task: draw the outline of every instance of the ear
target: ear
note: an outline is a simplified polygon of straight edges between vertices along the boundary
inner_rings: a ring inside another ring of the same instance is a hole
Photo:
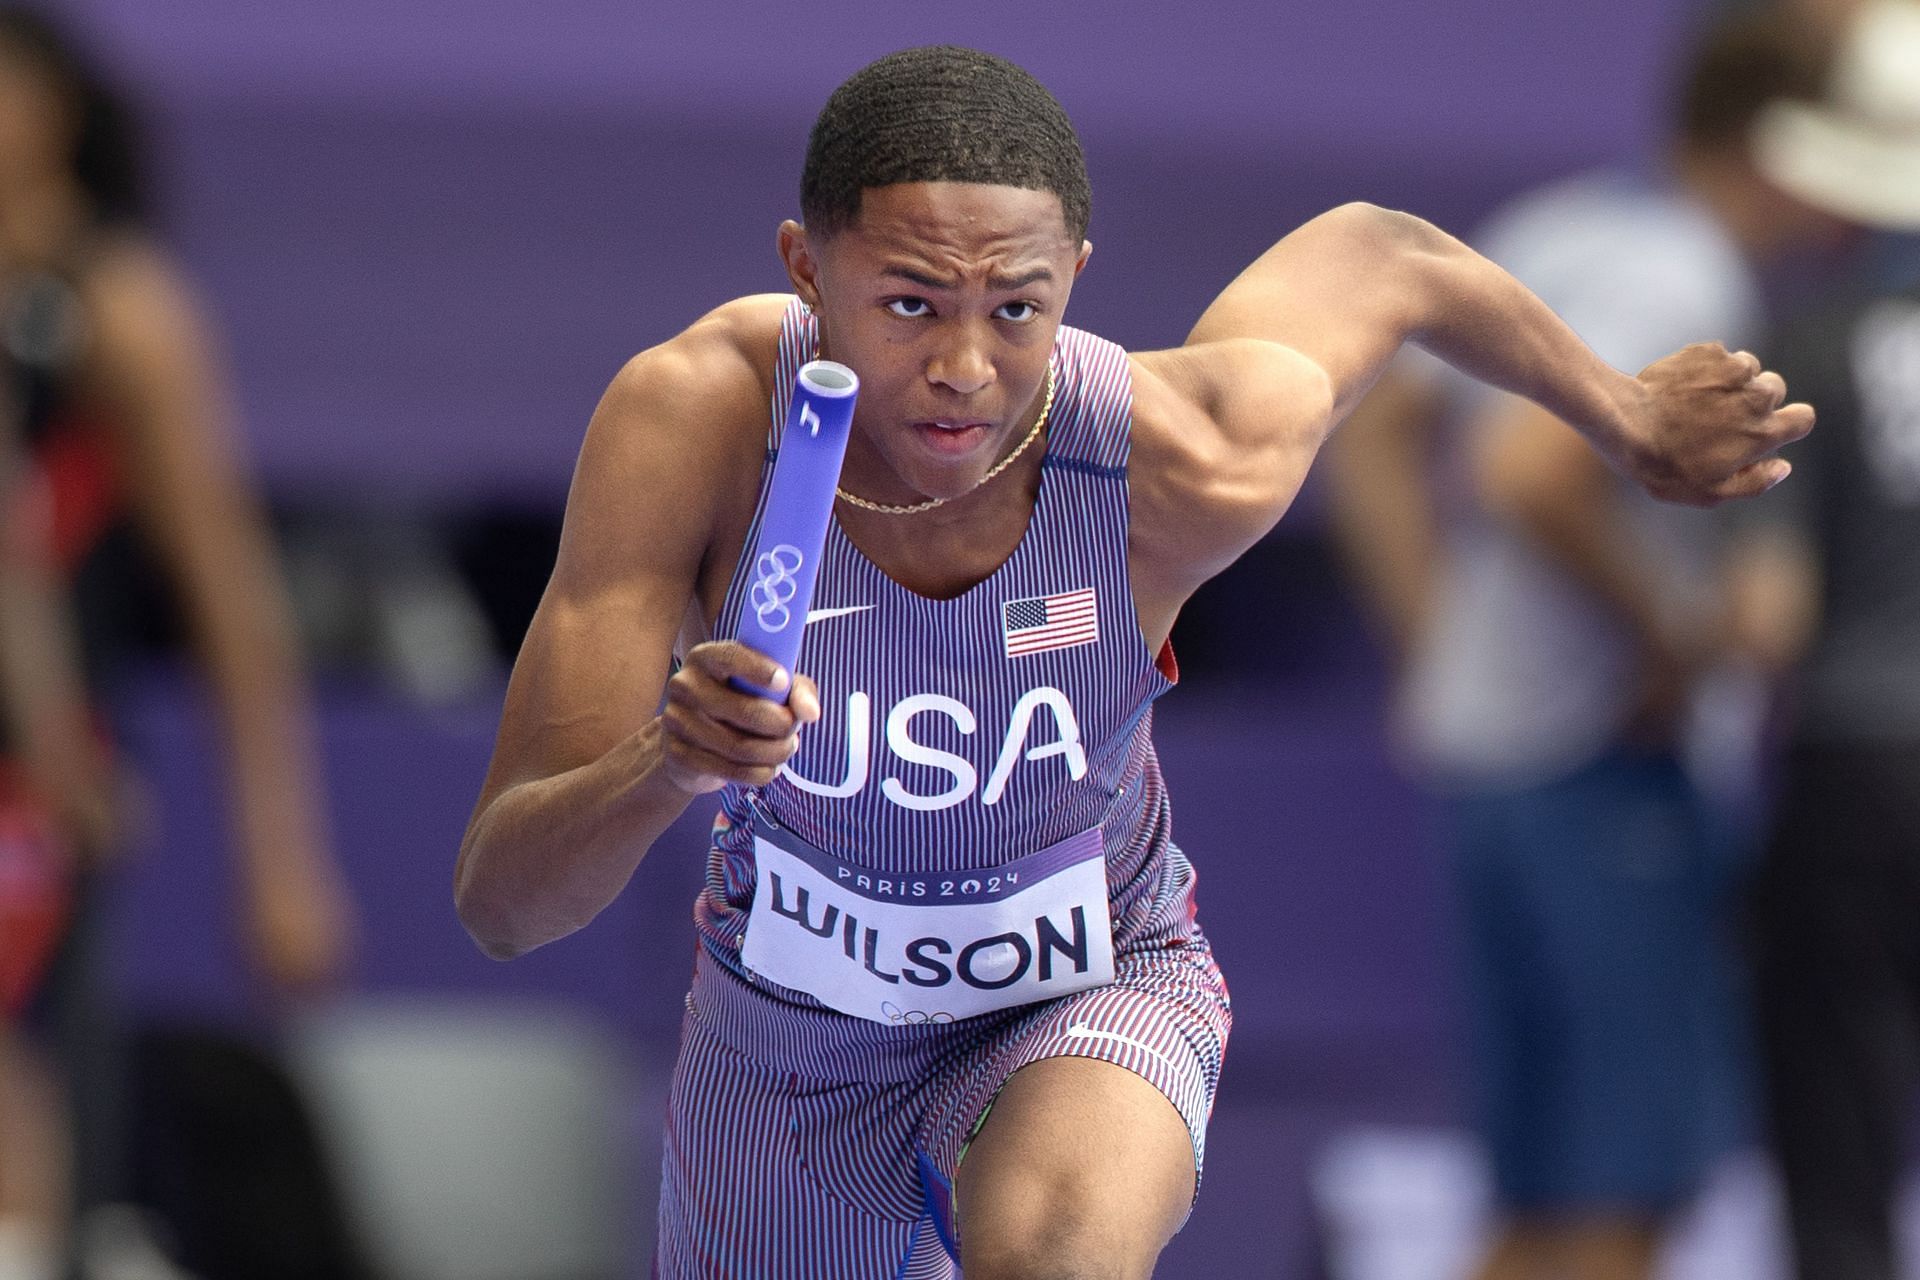
[[[815,246],[806,228],[790,219],[782,222],[778,231],[778,249],[794,291],[805,304],[817,311],[820,307],[819,263],[815,253]]]
[[[1075,278],[1084,270],[1093,251],[1093,247],[1090,241],[1083,240],[1073,271]]]

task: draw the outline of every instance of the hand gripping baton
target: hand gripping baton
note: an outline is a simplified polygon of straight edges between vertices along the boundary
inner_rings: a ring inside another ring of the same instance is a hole
[[[736,640],[773,658],[791,675],[797,661],[858,392],[858,378],[849,367],[832,361],[815,360],[799,369],[752,559],[745,568],[750,577]],[[736,677],[731,681],[736,688],[783,703],[788,699]]]

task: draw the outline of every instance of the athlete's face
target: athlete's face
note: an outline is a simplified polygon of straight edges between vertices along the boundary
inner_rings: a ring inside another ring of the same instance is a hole
[[[866,190],[854,224],[827,237],[815,237],[791,222],[781,228],[781,248],[795,289],[820,317],[823,355],[850,365],[862,381],[845,476],[847,487],[875,501],[900,502],[960,496],[977,486],[994,463],[1019,444],[1038,411],[1054,339],[1074,281],[1091,249],[1071,236],[1055,194],[1002,186],[943,182],[901,184]]]

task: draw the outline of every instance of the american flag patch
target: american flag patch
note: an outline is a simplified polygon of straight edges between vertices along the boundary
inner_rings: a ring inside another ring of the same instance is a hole
[[[1095,592],[1091,587],[1061,594],[1010,601],[1003,604],[1003,634],[1005,654],[1008,658],[1096,643],[1099,638]]]

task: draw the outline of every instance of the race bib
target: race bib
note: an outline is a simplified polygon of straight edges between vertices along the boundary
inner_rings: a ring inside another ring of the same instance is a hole
[[[1094,828],[1032,854],[985,871],[932,875],[887,875],[831,857],[760,818],[756,824],[757,886],[740,958],[750,970],[786,987],[806,992],[835,1010],[886,1024],[948,1022],[1109,984],[1115,974],[1102,840]]]

